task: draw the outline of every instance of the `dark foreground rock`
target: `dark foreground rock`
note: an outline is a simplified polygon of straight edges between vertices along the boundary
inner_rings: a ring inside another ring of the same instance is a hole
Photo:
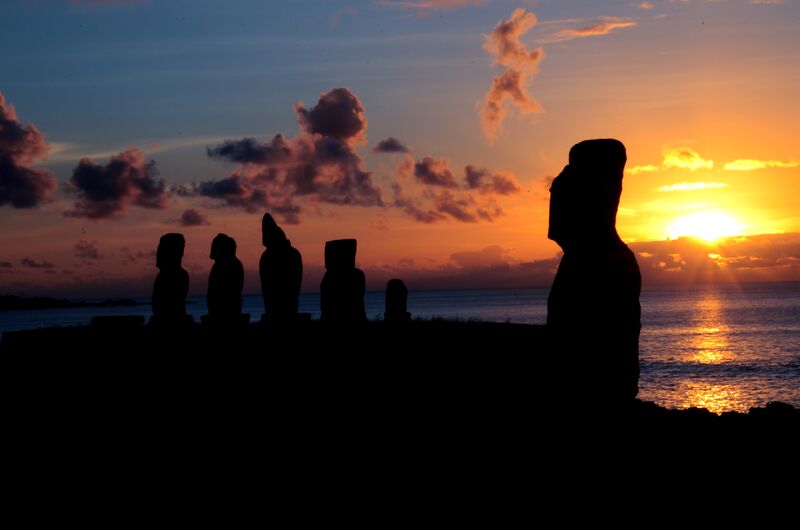
[[[140,417],[150,421],[206,419],[216,410],[224,410],[225,421],[265,422],[287,428],[299,422],[303,429],[329,428],[362,430],[384,424],[430,432],[450,425],[502,432],[522,430],[541,422],[619,421],[671,426],[800,425],[800,411],[781,402],[750,410],[749,414],[734,413],[714,414],[705,409],[672,410],[637,400],[615,405],[593,402],[591,396],[581,396],[572,389],[569,368],[553,361],[548,354],[546,329],[542,326],[446,321],[415,321],[402,325],[377,322],[335,327],[309,320],[277,325],[246,324],[230,327],[187,325],[174,330],[145,325],[140,317],[101,319],[91,326],[46,329],[4,333],[2,347],[4,371],[16,408],[34,414],[66,408],[74,415],[101,418]]]

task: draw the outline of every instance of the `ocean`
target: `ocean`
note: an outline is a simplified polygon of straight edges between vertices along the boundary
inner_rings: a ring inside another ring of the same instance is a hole
[[[643,326],[640,341],[641,376],[639,397],[671,408],[704,407],[715,412],[735,410],[745,412],[751,407],[764,405],[770,401],[782,401],[800,408],[800,283],[765,283],[740,285],[644,288],[641,298]],[[539,289],[508,289],[421,291],[409,293],[408,309],[416,317],[545,324],[548,289]],[[150,315],[149,304],[134,307],[80,308],[0,312],[0,332],[50,326],[85,325],[95,315],[132,314]],[[383,292],[370,292],[365,298],[369,318],[380,318],[383,312],[384,296]],[[257,321],[264,310],[260,295],[249,295],[244,298],[244,311],[252,314],[251,321]],[[302,294],[299,309],[319,317],[319,294]],[[197,321],[206,312],[205,297],[190,297],[187,308]]]

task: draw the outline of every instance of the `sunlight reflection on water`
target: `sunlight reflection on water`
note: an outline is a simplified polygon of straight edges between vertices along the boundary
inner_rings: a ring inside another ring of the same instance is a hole
[[[718,364],[734,360],[734,355],[730,348],[728,337],[729,329],[721,308],[722,303],[717,294],[712,291],[705,294],[704,298],[700,300],[695,308],[695,319],[688,351],[690,361],[705,364]]]
[[[694,316],[687,353],[688,361],[706,365],[717,365],[735,361],[735,353],[731,350],[729,338],[730,329],[726,321],[719,295],[716,291],[707,291],[694,307]],[[677,394],[682,396],[681,408],[694,407],[706,408],[713,412],[722,412],[728,410],[745,410],[753,404],[753,400],[745,400],[740,386],[732,384],[714,384],[689,380],[678,383]]]
[[[743,412],[759,403],[755,398],[744,393],[739,385],[727,384],[720,385],[690,381],[683,381],[678,388],[678,393],[683,396],[683,401],[678,408],[687,408],[691,407],[706,408],[712,412],[719,413],[734,410]]]
[[[670,304],[664,304],[657,297],[649,304],[643,302],[643,320],[654,319],[644,323],[640,345],[640,357],[642,361],[642,374],[639,397],[673,408],[701,407],[718,413],[733,410],[743,412],[777,398],[791,402],[797,395],[797,388],[791,389],[792,381],[797,382],[797,349],[792,347],[797,335],[786,325],[794,320],[797,307],[792,299],[781,300],[775,291],[762,299],[757,290],[751,293],[735,286],[726,288],[701,288],[685,294]],[[793,332],[780,337],[783,342],[776,342],[778,333]]]

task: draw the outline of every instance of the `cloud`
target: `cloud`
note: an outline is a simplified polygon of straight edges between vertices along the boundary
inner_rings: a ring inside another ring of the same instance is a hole
[[[513,175],[509,173],[492,172],[488,169],[467,165],[464,169],[463,186],[459,185],[447,158],[435,158],[427,156],[416,162],[409,156],[404,156],[398,164],[397,172],[401,179],[409,179],[413,167],[414,182],[421,191],[411,196],[406,195],[399,183],[392,183],[393,197],[392,206],[401,209],[408,215],[420,222],[430,224],[450,218],[460,222],[473,223],[484,221],[492,222],[504,212],[493,197],[506,196],[521,191]],[[469,192],[476,192],[483,197],[481,204]]]
[[[505,173],[492,173],[487,169],[482,169],[469,165],[465,167],[465,180],[467,189],[476,190],[484,194],[510,195],[519,192],[520,188],[515,181],[513,175]]]
[[[625,172],[630,174],[635,175],[639,173],[647,173],[659,171],[660,167],[652,165],[647,165],[643,166],[635,166],[630,168],[626,168]]]
[[[481,268],[494,266],[500,264],[506,264],[509,262],[508,255],[508,251],[497,245],[492,245],[478,251],[464,251],[452,254],[449,258],[462,268]]]
[[[800,233],[787,233],[724,238],[712,245],[688,238],[682,238],[674,240],[631,243],[630,248],[635,252],[645,283],[694,283],[717,282],[786,281],[800,280]]]
[[[655,4],[653,2],[649,1],[643,1],[637,5],[637,8],[641,10],[650,10],[654,8],[655,8]]]
[[[232,162],[247,164],[275,165],[290,162],[293,156],[292,145],[282,134],[277,134],[270,140],[264,143],[260,143],[254,138],[245,138],[238,140],[227,140],[213,147],[207,148],[207,153],[210,158],[226,159]]]
[[[179,219],[172,221],[174,223],[184,227],[191,227],[209,225],[211,224],[206,215],[196,209],[191,208],[184,211]]]
[[[378,153],[407,153],[411,150],[399,140],[393,137],[389,137],[379,142],[373,149],[373,152]]]
[[[391,0],[378,0],[377,4],[382,6],[416,11],[423,16],[427,11],[444,10],[450,10],[468,6],[479,6],[487,3],[487,0],[419,0],[415,1]]]
[[[433,289],[502,288],[546,287],[551,285],[560,260],[560,256],[525,262],[515,260],[507,249],[493,245],[477,250],[470,250],[452,253],[449,262],[436,266],[427,268],[411,260],[401,260],[396,264],[377,267],[366,267],[365,272],[368,279],[368,289],[385,289],[386,281],[391,278],[402,278],[411,290]]]
[[[514,11],[509,19],[500,21],[490,35],[485,35],[484,49],[493,57],[495,63],[504,67],[503,73],[493,78],[492,85],[479,108],[479,115],[485,136],[491,141],[496,139],[508,114],[506,102],[514,106],[524,114],[540,113],[544,111],[542,106],[528,91],[528,84],[538,72],[540,64],[544,56],[544,51],[540,48],[528,51],[519,38],[536,25],[537,19],[534,13],[519,8]]]
[[[700,169],[712,169],[714,165],[714,161],[704,159],[694,150],[687,147],[671,148],[665,147],[663,150],[663,157],[662,168],[671,169],[686,169],[692,171]]]
[[[364,207],[383,206],[381,190],[372,183],[372,174],[364,169],[363,159],[355,152],[355,146],[366,140],[367,121],[364,108],[357,96],[345,88],[337,88],[321,95],[317,105],[309,109],[301,103],[294,105],[301,132],[291,139],[279,134],[263,143],[253,138],[227,141],[207,149],[208,156],[241,164],[230,176],[222,180],[197,183],[175,190],[181,195],[198,195],[223,200],[229,206],[240,207],[251,212],[267,209],[281,216],[284,222],[292,224],[300,222],[301,207],[296,201],[308,198],[332,204]]]
[[[693,149],[688,147],[682,147],[672,148],[665,145],[662,149],[663,159],[660,166],[650,165],[637,166],[626,168],[625,172],[631,175],[635,175],[639,173],[652,173],[667,169],[678,169],[694,171],[701,169],[712,169],[714,165],[714,161],[705,159]],[[659,189],[659,191],[677,191],[677,188],[674,190]],[[697,184],[682,183],[678,186]]]
[[[396,174],[402,179],[408,179],[412,177],[414,172],[414,167],[416,163],[413,157],[409,155],[404,155],[398,160],[396,168]]]
[[[310,134],[318,134],[325,137],[347,140],[361,141],[365,139],[367,124],[364,108],[359,99],[348,88],[336,88],[320,95],[317,105],[308,110],[302,103],[295,104],[295,108],[300,125]]]
[[[618,17],[602,17],[599,21],[593,24],[576,28],[569,28],[561,30],[554,34],[549,40],[552,42],[558,42],[580,38],[606,35],[617,29],[636,26],[636,22],[632,20]]]
[[[654,172],[664,169],[681,169],[693,171],[702,169],[711,170],[714,166],[713,160],[705,159],[693,149],[688,147],[682,147],[672,148],[666,146],[662,149],[663,159],[661,166],[647,165],[634,167],[626,169],[626,173],[633,174],[644,172]],[[724,164],[723,171],[750,171],[771,168],[795,168],[800,167],[800,162],[793,160],[788,161],[748,159],[738,159]],[[660,189],[658,191],[671,191]]]
[[[375,206],[397,208],[418,222],[431,223],[449,219],[465,222],[491,221],[504,213],[493,197],[519,192],[519,187],[512,175],[469,166],[465,171],[464,187],[457,179],[448,159],[426,156],[417,161],[407,153],[398,158],[396,172],[387,179],[393,196],[387,204],[383,201],[381,189],[373,184],[372,173],[366,170],[362,159],[355,151],[356,145],[366,140],[367,121],[364,108],[358,98],[347,89],[339,88],[321,95],[318,104],[310,108],[298,103],[295,107],[301,131],[293,138],[278,134],[263,142],[253,138],[226,141],[206,149],[209,157],[237,163],[238,167],[227,177],[216,181],[197,182],[172,189],[176,194],[184,196],[201,196],[223,201],[224,205],[242,208],[250,212],[267,210],[282,217],[285,223],[300,223],[303,201],[310,201],[318,209],[318,203],[366,207]],[[410,150],[395,138],[389,137],[377,144],[374,151],[406,153]],[[474,191],[481,197],[479,202],[469,193]]]
[[[154,161],[145,161],[144,153],[138,149],[132,148],[111,157],[107,165],[101,165],[88,158],[81,159],[75,168],[68,184],[68,192],[77,194],[78,198],[73,210],[65,212],[66,216],[92,219],[96,220],[120,217],[128,206],[135,206],[152,209],[161,209],[167,207],[167,191],[163,179],[157,179],[157,169]]]
[[[82,239],[73,245],[75,252],[75,257],[86,260],[97,260],[101,258],[97,245],[98,241],[92,241],[90,242]]]
[[[458,221],[468,223],[477,223],[480,216],[489,221],[493,220],[493,217],[487,216],[485,212],[482,216],[469,210],[474,206],[474,201],[470,196],[457,198],[451,191],[444,190],[435,195],[436,211],[449,215]]]
[[[800,162],[794,161],[785,162],[777,160],[738,159],[732,162],[726,163],[723,169],[727,171],[749,171],[770,168],[793,168],[800,167]]]
[[[48,148],[43,135],[33,124],[23,125],[18,121],[14,107],[4,99],[4,95],[0,92],[0,207],[9,204],[15,208],[34,208],[47,200],[50,193],[56,189],[56,178],[49,170],[28,167],[48,154]]]
[[[749,4],[762,5],[780,5],[784,3],[783,0],[750,0]]]
[[[694,191],[708,189],[721,189],[730,186],[726,183],[712,182],[694,182],[692,183],[686,182],[681,183],[661,186],[653,189],[652,191],[663,192],[686,191]]]
[[[422,208],[416,200],[405,195],[400,184],[392,183],[393,197],[393,206],[397,208],[402,209],[405,213],[419,222],[427,224],[431,224],[446,218],[442,213],[429,209]]]
[[[53,263],[46,261],[39,261],[26,257],[21,260],[21,264],[25,267],[31,268],[50,269],[55,268],[55,265]]]
[[[418,181],[426,185],[453,188],[458,187],[452,172],[449,167],[449,161],[446,159],[437,159],[427,156],[414,165],[414,175]]]

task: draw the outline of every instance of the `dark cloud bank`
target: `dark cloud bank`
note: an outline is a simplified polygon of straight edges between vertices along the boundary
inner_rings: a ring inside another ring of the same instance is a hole
[[[86,218],[95,220],[120,217],[128,206],[135,206],[152,209],[162,209],[167,207],[167,189],[163,179],[158,179],[158,174],[154,160],[146,161],[143,152],[135,148],[131,148],[111,157],[110,161],[105,165],[99,164],[88,158],[81,159],[71,175],[66,191],[77,195],[78,199],[72,210],[65,212],[65,216]]]
[[[18,121],[14,107],[6,101],[2,93],[0,93],[0,206],[9,205],[15,208],[33,208],[45,202],[56,187],[56,177],[48,170],[29,167],[47,155],[48,148],[43,135],[32,123],[24,126]]]
[[[321,95],[315,106],[307,107],[301,102],[293,106],[300,132],[293,137],[277,134],[265,141],[252,138],[232,139],[206,149],[209,157],[237,164],[236,169],[223,179],[197,182],[170,187],[159,176],[155,161],[147,159],[141,149],[129,148],[113,156],[105,164],[84,157],[77,164],[64,188],[65,193],[74,197],[73,205],[64,216],[98,221],[122,217],[130,208],[166,209],[171,195],[209,198],[221,205],[257,212],[268,210],[290,225],[300,223],[304,203],[318,211],[321,204],[358,207],[396,208],[417,221],[428,224],[448,220],[469,223],[493,220],[504,213],[495,198],[521,191],[513,176],[467,165],[461,178],[452,170],[448,159],[425,156],[416,161],[409,155],[410,149],[395,137],[388,137],[374,146],[373,152],[402,154],[394,174],[384,176],[392,197],[387,200],[372,171],[367,170],[357,148],[366,143],[368,123],[362,101],[347,88],[335,88]],[[7,104],[0,93],[0,206],[7,204],[17,208],[35,207],[44,202],[55,188],[55,178],[49,171],[29,166],[47,153],[44,135],[33,125],[24,126],[18,121],[13,107]],[[183,210],[180,217],[166,222],[186,227],[207,225],[208,218],[195,208]]]
[[[392,199],[387,201],[372,172],[368,171],[355,148],[365,142],[368,123],[361,100],[347,88],[337,88],[321,95],[315,106],[308,108],[300,102],[294,106],[300,131],[294,138],[279,134],[263,142],[253,138],[230,140],[206,149],[209,157],[239,164],[231,175],[221,180],[192,183],[175,190],[180,195],[206,197],[222,201],[225,205],[242,208],[250,212],[268,210],[280,216],[285,223],[300,223],[303,201],[358,207],[395,207],[424,224],[450,219],[464,222],[475,222],[493,219],[502,212],[493,200],[485,199],[481,205],[470,193],[474,191],[482,195],[516,193],[519,189],[512,177],[493,175],[487,170],[470,170],[484,173],[464,179],[464,184],[459,183],[450,168],[448,160],[425,157],[416,162],[408,155],[409,149],[396,138],[390,137],[380,142],[373,148],[373,152],[406,154],[398,166],[397,174],[390,176],[388,184],[392,192]],[[403,186],[397,181],[413,173],[415,187]]]

